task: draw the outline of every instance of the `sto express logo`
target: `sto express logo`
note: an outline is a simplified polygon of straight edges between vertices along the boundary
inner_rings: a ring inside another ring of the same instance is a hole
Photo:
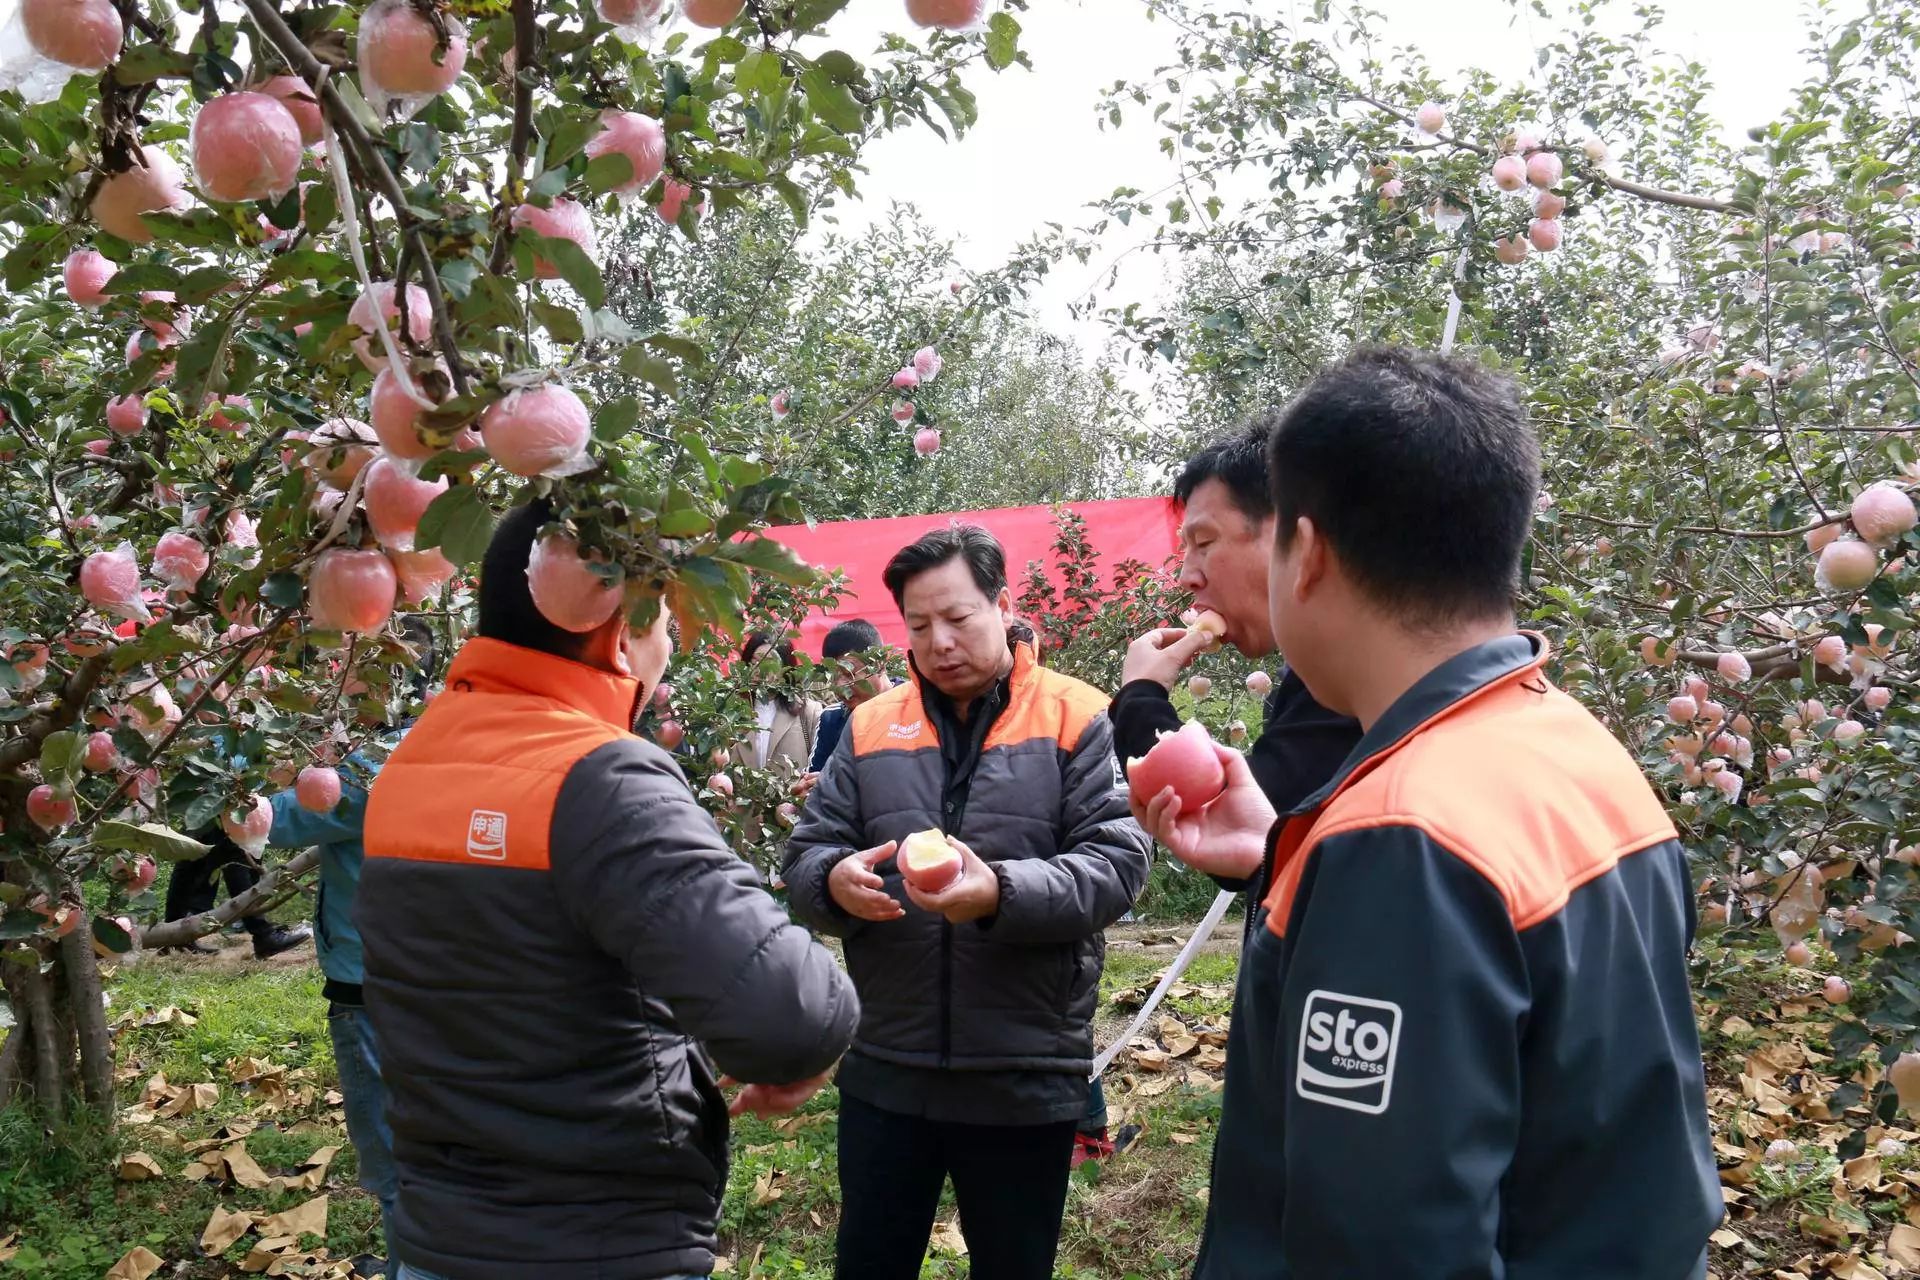
[[[1389,1105],[1403,1012],[1395,1003],[1321,990],[1310,992],[1303,1006],[1296,1072],[1296,1092],[1305,1099],[1374,1115],[1385,1111]]]

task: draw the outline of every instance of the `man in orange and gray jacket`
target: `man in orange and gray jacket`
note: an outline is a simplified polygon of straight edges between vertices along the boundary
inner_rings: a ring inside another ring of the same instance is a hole
[[[1240,965],[1199,1280],[1695,1280],[1706,1273],[1706,1240],[1722,1214],[1685,958],[1694,926],[1691,882],[1674,827],[1630,756],[1582,706],[1547,680],[1545,641],[1514,630],[1512,600],[1538,485],[1538,450],[1513,386],[1466,361],[1374,350],[1326,371],[1298,396],[1270,432],[1270,480],[1278,522],[1268,570],[1273,638],[1319,704],[1359,720],[1364,735],[1332,779],[1279,822],[1240,754],[1220,749],[1228,790],[1194,813],[1167,789],[1138,810],[1145,825],[1191,866],[1268,886]]]
[[[728,1163],[728,1109],[719,1073],[749,1082],[733,1109],[787,1110],[805,1100],[850,1042],[860,1011],[852,986],[829,953],[793,924],[722,838],[669,755],[629,731],[638,707],[664,671],[668,645],[664,621],[635,636],[621,613],[584,635],[557,629],[534,608],[526,581],[529,551],[548,514],[538,502],[506,517],[487,552],[480,588],[480,635],[459,651],[442,692],[392,755],[370,793],[358,917],[365,948],[365,1000],[382,1048],[399,1185],[390,1243],[404,1276],[438,1280],[647,1280],[709,1274]]]

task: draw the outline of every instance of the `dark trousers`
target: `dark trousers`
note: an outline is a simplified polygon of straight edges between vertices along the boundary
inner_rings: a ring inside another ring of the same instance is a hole
[[[973,1280],[1051,1280],[1067,1190],[1076,1121],[1020,1127],[936,1122],[883,1110],[842,1094],[838,1138],[841,1215],[837,1241],[836,1280],[914,1280],[919,1276],[944,1182],[952,1177]]]
[[[236,896],[257,884],[262,875],[244,852],[222,831],[202,832],[196,837],[212,846],[210,852],[197,859],[175,863],[170,875],[163,914],[166,920],[175,920],[210,910],[214,906],[217,895],[216,878],[224,875],[228,897]],[[243,916],[238,921],[249,933],[255,935],[273,928],[272,922],[263,916]]]

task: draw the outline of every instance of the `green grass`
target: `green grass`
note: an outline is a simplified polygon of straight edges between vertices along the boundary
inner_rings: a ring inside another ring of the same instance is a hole
[[[184,1181],[179,1175],[193,1158],[177,1148],[236,1120],[258,1120],[246,1146],[267,1174],[291,1173],[320,1146],[343,1146],[328,1173],[330,1256],[381,1253],[376,1203],[353,1184],[355,1165],[339,1109],[325,1106],[323,1093],[337,1084],[317,969],[163,959],[121,968],[109,976],[110,1018],[175,1006],[195,1015],[195,1025],[129,1026],[119,1033],[120,1106],[131,1106],[156,1072],[177,1085],[211,1081],[221,1086],[214,1108],[155,1127],[125,1127],[117,1134],[78,1121],[53,1137],[24,1109],[0,1111],[0,1237],[17,1230],[20,1253],[0,1270],[6,1280],[98,1280],[112,1263],[139,1244],[161,1256],[179,1280],[232,1276],[257,1235],[248,1235],[219,1259],[200,1258],[197,1240],[216,1207],[276,1212],[300,1203],[318,1192],[265,1193]],[[1120,1280],[1185,1274],[1197,1242],[1218,1094],[1182,1086],[1154,1099],[1129,1099],[1124,1072],[1109,1076],[1109,1102],[1116,1115],[1146,1126],[1136,1145],[1114,1162],[1082,1168],[1071,1186],[1058,1274],[1065,1280]],[[827,1089],[786,1125],[748,1117],[737,1122],[722,1228],[736,1275],[830,1280],[837,1213],[835,1091]],[[308,1109],[263,1115],[248,1092],[229,1081],[227,1063],[252,1056],[307,1073],[319,1099]],[[1171,949],[1126,947],[1111,952],[1103,994],[1149,984],[1171,958]],[[1236,959],[1230,952],[1200,955],[1186,980],[1196,986],[1231,987]],[[121,1183],[112,1176],[122,1154],[138,1149],[154,1157],[166,1176],[149,1182]],[[1193,1020],[1224,1020],[1228,1001],[1218,994],[1201,993],[1169,1003]],[[924,1280],[961,1280],[968,1272],[963,1258],[934,1251],[923,1269]],[[1113,1035],[1128,1011],[1107,1005],[1101,1020]],[[943,1221],[954,1217],[950,1191],[940,1211]]]
[[[268,1193],[185,1181],[178,1175],[193,1160],[177,1146],[212,1135],[232,1120],[259,1122],[244,1142],[266,1174],[292,1173],[321,1146],[342,1146],[322,1189],[330,1196],[326,1248],[333,1257],[382,1252],[377,1230],[378,1204],[354,1185],[355,1165],[339,1111],[324,1104],[324,1093],[337,1084],[317,969],[238,967],[160,959],[123,969],[109,978],[110,1018],[174,1005],[198,1017],[195,1026],[129,1026],[118,1037],[119,1066],[138,1070],[120,1085],[120,1106],[132,1106],[153,1074],[163,1073],[171,1084],[217,1083],[221,1094],[214,1108],[156,1126],[125,1126],[117,1135],[80,1122],[50,1136],[36,1116],[19,1107],[0,1112],[0,1234],[19,1232],[19,1252],[0,1274],[38,1280],[96,1280],[131,1248],[142,1245],[183,1270],[168,1275],[197,1280],[234,1275],[256,1236],[246,1236],[220,1259],[201,1259],[197,1240],[216,1207],[276,1212],[296,1206],[320,1192]],[[226,1062],[247,1055],[309,1072],[317,1101],[310,1107],[265,1114],[228,1076]],[[113,1177],[121,1154],[139,1150],[152,1155],[166,1176],[137,1184]],[[314,1126],[299,1134],[287,1131],[304,1120]]]

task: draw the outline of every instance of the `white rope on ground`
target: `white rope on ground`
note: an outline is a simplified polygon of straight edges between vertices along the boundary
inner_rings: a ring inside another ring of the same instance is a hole
[[[1461,249],[1454,275],[1454,281],[1451,287],[1447,313],[1439,349],[1441,355],[1449,354],[1454,346],[1463,303],[1459,285],[1465,280],[1469,257],[1469,250],[1464,244]]]
[[[362,286],[364,296],[374,308],[379,335],[397,384],[416,404],[429,409],[436,408],[437,404],[415,388],[413,379],[407,372],[390,324],[384,322],[383,310],[378,305],[360,236],[356,206],[338,136],[323,117],[324,142],[350,256]],[[398,281],[393,284],[396,306],[400,303]]]
[[[1118,1054],[1139,1032],[1169,989],[1188,968],[1204,942],[1208,939],[1238,895],[1233,891],[1221,891],[1214,901],[1192,935],[1159,982],[1129,1026],[1094,1062],[1089,1081],[1097,1081]]]

